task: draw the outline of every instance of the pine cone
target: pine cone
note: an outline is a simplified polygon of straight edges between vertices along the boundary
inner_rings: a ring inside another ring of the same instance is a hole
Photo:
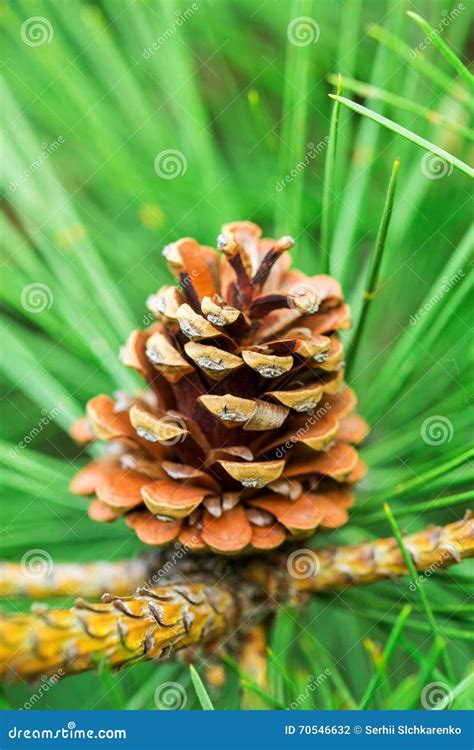
[[[98,439],[109,441],[105,455],[82,469],[70,485],[75,494],[96,494],[88,510],[91,519],[110,522],[124,515],[127,523],[144,543],[159,547],[178,539],[194,551],[209,549],[226,555],[275,548],[286,540],[310,536],[318,526],[333,528],[344,524],[353,499],[352,486],[366,471],[353,446],[365,437],[368,427],[362,418],[352,414],[356,401],[354,393],[344,385],[343,349],[337,331],[349,328],[349,312],[338,283],[327,275],[310,277],[291,269],[288,251],[294,244],[292,238],[261,239],[261,228],[248,221],[225,225],[217,243],[222,255],[188,237],[168,245],[163,251],[178,284],[163,287],[146,302],[156,321],[147,330],[132,332],[120,355],[124,364],[141,372],[149,388],[135,397],[98,395],[87,404],[87,417],[75,424],[70,433],[81,442]]]

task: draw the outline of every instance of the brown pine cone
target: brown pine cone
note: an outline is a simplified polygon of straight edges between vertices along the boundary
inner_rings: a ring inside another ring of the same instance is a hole
[[[163,287],[146,302],[157,321],[144,331],[133,331],[122,351],[122,363],[141,372],[149,388],[140,394],[115,400],[101,394],[87,404],[87,417],[75,424],[70,432],[78,441],[108,440],[104,456],[85,467],[75,477],[70,488],[77,494],[96,495],[89,508],[90,517],[98,521],[114,521],[122,516],[144,543],[160,547],[176,539],[194,551],[209,549],[224,555],[276,548],[286,540],[310,536],[318,526],[332,528],[345,524],[353,498],[352,485],[364,476],[365,468],[354,447],[368,433],[364,419],[352,413],[356,404],[355,394],[345,386],[343,350],[337,331],[350,327],[349,311],[337,281],[326,275],[309,277],[290,268],[289,249],[295,244],[291,238],[261,239],[261,229],[250,221],[225,224],[217,243],[222,255],[188,237],[166,246],[163,252],[178,283]]]

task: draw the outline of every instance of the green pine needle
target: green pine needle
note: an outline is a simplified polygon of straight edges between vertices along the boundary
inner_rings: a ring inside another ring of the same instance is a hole
[[[474,131],[454,120],[449,119],[438,111],[426,108],[415,101],[393,93],[383,88],[365,83],[354,79],[344,77],[344,88],[351,91],[364,98],[381,101],[394,109],[417,115],[425,119],[427,123],[438,125],[454,132],[471,141],[474,141]],[[327,77],[329,82],[336,86],[338,78],[334,74]]]
[[[435,640],[441,642],[444,646],[444,641],[440,641],[441,633],[437,622],[422,583],[420,581],[420,577],[415,567],[413,560],[404,543],[400,530],[388,503],[384,503],[384,509],[393,533],[404,558],[412,583],[419,597],[423,609],[432,629]],[[448,656],[444,652],[444,662],[450,678],[452,679],[453,673],[453,669]]]
[[[330,95],[330,97],[340,102],[357,113],[366,117],[376,122],[384,127],[408,140],[445,161],[468,176],[474,179],[474,169],[453,155],[393,121],[365,107],[343,97],[339,97],[336,95]]]
[[[337,140],[340,106],[339,101],[335,101],[333,107],[331,118],[325,165],[321,225],[322,272],[328,274],[330,273],[330,243],[329,234],[331,223],[331,204],[334,198],[336,167]],[[343,90],[343,83],[340,73],[337,80],[337,94],[340,96]]]
[[[405,623],[411,612],[411,606],[405,605],[397,619],[391,632],[382,656],[378,669],[370,681],[358,707],[360,710],[369,708],[373,698],[380,686],[384,678],[384,672],[389,663],[398,644]]]
[[[371,258],[370,266],[368,271],[366,289],[363,294],[363,301],[362,308],[354,334],[347,352],[348,367],[347,368],[347,377],[350,378],[350,373],[353,369],[360,341],[364,332],[368,312],[370,303],[376,294],[384,250],[393,209],[396,188],[400,162],[397,157],[393,165],[392,172],[388,188],[384,207],[373,254]]]
[[[437,30],[433,29],[427,21],[420,15],[411,11],[407,11],[407,15],[414,20],[417,24],[425,33],[429,39],[441,52],[445,58],[463,79],[468,83],[471,88],[474,87],[474,77],[458,57],[444,41]]]
[[[201,706],[202,710],[214,710],[214,707],[200,676],[194,666],[190,664],[189,668],[192,682]]]

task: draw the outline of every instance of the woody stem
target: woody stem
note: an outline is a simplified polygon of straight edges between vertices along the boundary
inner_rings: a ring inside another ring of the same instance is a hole
[[[79,599],[71,609],[50,609],[37,604],[30,614],[0,615],[0,679],[32,679],[41,675],[71,674],[95,668],[102,660],[112,667],[123,666],[137,661],[162,658],[182,649],[212,643],[220,647],[246,632],[284,602],[301,599],[313,593],[349,587],[407,574],[407,566],[401,550],[393,537],[359,545],[276,553],[272,558],[251,558],[237,563],[211,557],[174,559],[171,563],[170,553],[158,553],[138,562],[129,583],[131,592],[140,578],[140,586],[134,595],[122,596],[105,594],[100,604],[92,604]],[[474,521],[469,513],[463,519],[443,527],[433,526],[404,538],[404,545],[418,571],[424,572],[446,567],[474,555]],[[43,580],[43,591],[52,596],[55,580],[62,585],[54,593],[69,593],[67,576],[61,575],[68,566],[59,566],[49,590]],[[126,563],[117,563],[120,575],[113,577],[113,568],[109,568],[111,589],[114,583],[123,591]],[[28,593],[28,589],[11,579],[9,593]],[[103,576],[99,587],[89,577],[87,591],[103,589]],[[84,567],[90,573],[99,564]]]

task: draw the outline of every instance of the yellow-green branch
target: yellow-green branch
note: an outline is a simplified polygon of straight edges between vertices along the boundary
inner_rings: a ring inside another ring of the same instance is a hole
[[[114,591],[116,595],[126,595],[145,581],[150,562],[144,557],[136,559],[113,562],[104,561],[92,563],[66,563],[56,564],[38,556],[36,562],[31,558],[23,561],[23,563],[0,562],[0,597],[26,597],[32,599],[44,599],[50,597],[100,597],[104,592]]]
[[[297,588],[314,592],[372,583],[384,579],[407,575],[408,571],[402,552],[395,538],[391,537],[364,544],[323,549],[314,551],[316,572],[313,576],[296,581]],[[433,573],[474,555],[474,520],[469,512],[462,520],[443,526],[431,526],[417,533],[403,537],[404,545],[411,557],[417,571]]]
[[[104,594],[101,603],[93,604],[79,599],[71,609],[51,609],[37,604],[29,614],[1,615],[0,620],[0,679],[33,679],[41,675],[71,674],[95,668],[102,661],[115,668],[138,661],[169,656],[186,647],[228,642],[248,629],[275,609],[279,602],[300,600],[313,593],[349,587],[407,574],[407,566],[399,546],[393,537],[359,545],[312,550],[298,549],[268,557],[229,561],[204,556],[198,560],[188,557],[169,565],[169,553],[153,554],[139,572],[147,577],[135,593],[127,596]],[[462,519],[443,527],[433,526],[404,538],[404,544],[417,570],[423,573],[434,572],[474,555],[474,522],[470,513]],[[123,572],[125,563],[119,563],[118,568]],[[56,581],[63,580],[59,571]],[[120,586],[125,582],[119,576]]]

